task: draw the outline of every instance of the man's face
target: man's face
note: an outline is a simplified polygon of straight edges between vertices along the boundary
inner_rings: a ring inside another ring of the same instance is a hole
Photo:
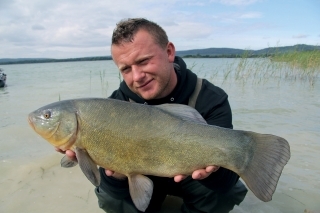
[[[158,99],[169,95],[176,85],[177,79],[173,66],[175,51],[174,45],[170,41],[165,49],[156,44],[152,36],[146,30],[139,30],[134,37],[133,42],[127,42],[117,45],[112,45],[111,51],[113,59],[122,74],[124,80],[129,88],[145,100]]]

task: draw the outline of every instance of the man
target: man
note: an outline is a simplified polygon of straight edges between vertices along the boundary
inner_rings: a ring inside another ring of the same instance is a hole
[[[124,80],[118,90],[114,91],[110,98],[152,105],[168,103],[189,104],[193,101],[193,106],[204,118],[208,124],[232,129],[232,116],[226,92],[205,80],[198,80],[196,75],[186,68],[184,61],[180,58],[175,56],[175,48],[173,43],[169,42],[165,31],[155,23],[144,19],[129,19],[119,22],[113,33],[111,51],[113,59],[119,69]],[[181,211],[186,213],[205,212],[228,212],[233,209],[235,204],[239,205],[245,197],[247,190],[239,180],[239,176],[232,171],[212,165],[195,171],[191,176],[180,175],[170,178],[147,176],[154,182],[154,188],[151,200],[146,212],[154,212],[158,211],[167,195],[180,196],[183,200]],[[130,197],[127,178],[123,175],[100,167],[101,185],[95,189],[99,202],[99,206],[107,212],[126,213],[134,213],[139,212],[134,205]],[[71,158],[76,156],[69,149],[66,154]]]

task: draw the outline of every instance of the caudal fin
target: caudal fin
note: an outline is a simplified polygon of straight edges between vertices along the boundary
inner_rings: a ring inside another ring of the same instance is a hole
[[[290,147],[287,141],[280,137],[272,135],[254,133],[252,132],[246,132],[247,135],[252,138],[255,142],[254,154],[252,159],[244,171],[240,175],[252,192],[261,200],[265,202],[270,201],[275,190],[279,179],[281,174],[284,167],[287,163],[290,158]]]

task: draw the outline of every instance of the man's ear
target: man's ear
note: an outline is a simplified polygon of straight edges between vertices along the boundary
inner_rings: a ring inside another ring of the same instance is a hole
[[[169,61],[172,63],[174,62],[175,54],[175,47],[173,43],[172,42],[168,42],[166,49],[168,56]]]

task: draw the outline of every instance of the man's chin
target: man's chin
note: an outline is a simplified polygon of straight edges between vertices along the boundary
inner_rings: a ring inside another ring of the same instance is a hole
[[[154,96],[145,95],[141,95],[143,96],[139,96],[141,97],[145,100],[147,101],[149,100],[156,99],[152,97]]]
[[[150,93],[141,93],[138,95],[144,99],[144,100],[148,100],[157,99],[157,98],[156,94]]]

